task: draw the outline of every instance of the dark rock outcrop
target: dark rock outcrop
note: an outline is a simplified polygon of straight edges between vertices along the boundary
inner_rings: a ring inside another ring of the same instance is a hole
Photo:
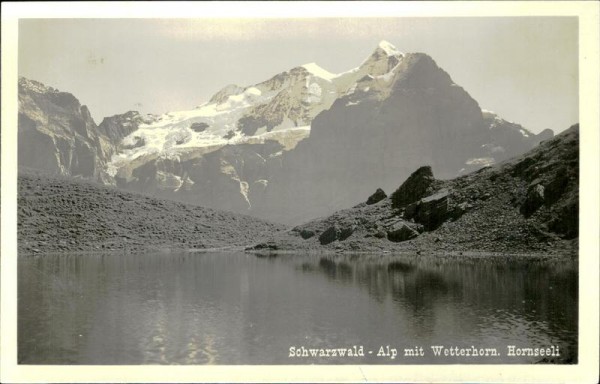
[[[419,235],[418,231],[407,223],[402,222],[392,226],[387,233],[387,237],[389,241],[396,242],[401,242],[409,240],[415,238]]]
[[[415,202],[433,191],[433,184],[435,180],[430,166],[423,166],[412,173],[404,183],[391,195],[392,205],[395,208],[400,208],[410,203]]]
[[[342,241],[343,241],[350,237],[353,233],[356,228],[355,226],[346,226],[348,227],[343,227],[340,229],[339,236],[339,240]]]
[[[335,225],[333,225],[325,230],[319,237],[319,241],[322,245],[326,245],[338,240],[338,239],[340,235],[340,229]]]
[[[311,230],[303,229],[300,232],[300,236],[304,239],[308,239],[314,236],[315,236],[315,232]]]
[[[190,125],[190,129],[191,129],[195,132],[200,133],[205,131],[209,126],[207,123],[201,122],[195,122]]]
[[[99,132],[109,138],[114,145],[118,145],[122,139],[138,129],[139,125],[145,122],[143,117],[136,111],[130,111],[122,114],[104,118],[98,127]]]
[[[416,222],[424,225],[425,229],[429,231],[435,229],[452,216],[452,212],[449,207],[449,192],[446,190],[440,190],[436,194],[420,199],[417,203],[413,203],[414,209],[410,211],[405,211],[405,219],[412,219]]]
[[[378,188],[375,193],[374,193],[367,199],[366,204],[369,205],[375,204],[384,199],[387,197],[386,193],[380,188]]]

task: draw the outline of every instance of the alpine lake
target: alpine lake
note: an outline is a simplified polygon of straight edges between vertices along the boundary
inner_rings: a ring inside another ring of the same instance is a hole
[[[486,364],[577,363],[578,333],[578,261],[570,258],[502,257],[439,257],[431,255],[362,255],[253,254],[241,252],[183,253],[141,254],[76,254],[21,256],[18,263],[18,364],[105,364],[116,365],[160,364]]]

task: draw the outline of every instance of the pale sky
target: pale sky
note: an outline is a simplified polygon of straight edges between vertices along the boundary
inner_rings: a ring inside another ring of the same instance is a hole
[[[132,110],[157,114],[169,111],[191,109],[205,101],[227,84],[246,86],[265,80],[278,73],[312,61],[333,73],[342,72],[358,66],[376,47],[380,40],[387,40],[403,52],[423,52],[428,54],[485,109],[494,111],[505,119],[519,123],[536,133],[546,128],[559,132],[578,122],[578,62],[577,17],[427,18],[329,18],[307,19],[21,19],[19,26],[19,75],[74,94],[81,102],[89,107],[97,124],[104,117]]]

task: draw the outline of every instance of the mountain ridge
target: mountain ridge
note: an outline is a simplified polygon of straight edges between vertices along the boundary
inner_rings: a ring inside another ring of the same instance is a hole
[[[432,162],[437,174],[446,177],[463,174],[524,152],[552,135],[551,131],[536,135],[517,124],[510,123],[489,112],[483,112],[475,100],[426,54],[401,52],[384,40],[357,68],[333,75],[313,62],[290,69],[259,83],[243,87],[231,84],[216,92],[208,102],[192,110],[156,115],[143,115],[133,111],[107,117],[97,126],[72,94],[70,115],[60,106],[39,108],[57,102],[52,88],[32,83],[27,89],[20,87],[19,119],[20,151],[19,164],[60,174],[85,177],[128,190],[154,194],[160,197],[253,215],[286,223],[297,223],[357,202],[365,193],[361,186],[354,192],[357,177],[365,179],[364,185],[375,184],[388,187],[419,164]],[[70,131],[73,137],[63,144],[63,135],[47,128],[57,117],[64,132]],[[83,120],[89,135],[76,135],[77,124],[70,126],[69,120]],[[297,194],[293,190],[306,190],[314,181],[321,190]],[[82,172],[79,164],[93,162]],[[350,149],[340,147],[339,142],[347,143]],[[359,171],[351,177],[350,169]]]

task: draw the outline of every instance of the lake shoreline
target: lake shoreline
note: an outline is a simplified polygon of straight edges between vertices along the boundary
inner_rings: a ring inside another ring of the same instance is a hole
[[[399,251],[385,250],[381,251],[363,250],[333,250],[329,249],[293,250],[256,250],[241,246],[233,246],[229,247],[199,248],[170,247],[166,248],[120,249],[109,250],[103,249],[96,249],[84,251],[76,250],[66,250],[43,252],[18,252],[18,257],[39,257],[61,255],[83,255],[87,256],[102,255],[138,255],[150,253],[155,253],[167,255],[190,254],[190,255],[212,253],[233,254],[241,252],[259,257],[272,257],[301,255],[343,257],[355,257],[370,261],[376,258],[383,259],[395,259],[408,257],[421,258],[476,260],[524,260],[537,261],[560,260],[579,260],[579,253],[554,252],[550,253],[536,252],[516,252],[512,253],[481,251],[434,251],[430,250],[414,251],[407,250]]]

